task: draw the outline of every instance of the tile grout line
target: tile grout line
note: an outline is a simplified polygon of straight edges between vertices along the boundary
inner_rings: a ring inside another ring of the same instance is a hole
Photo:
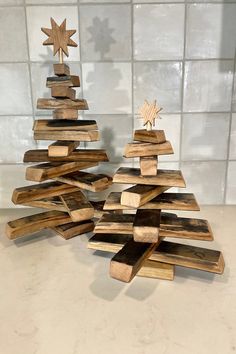
[[[133,135],[135,123],[134,122],[135,117],[134,104],[134,4],[132,3],[130,3],[130,8],[131,14],[130,12],[131,18],[131,44],[130,42],[131,48],[131,106],[132,126],[132,135]],[[134,160],[132,160],[132,167],[134,167]]]

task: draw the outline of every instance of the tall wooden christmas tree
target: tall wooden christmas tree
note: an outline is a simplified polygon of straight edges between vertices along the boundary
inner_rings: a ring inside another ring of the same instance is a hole
[[[164,130],[153,130],[152,128],[161,109],[155,103],[149,104],[146,100],[139,113],[144,120],[145,129],[136,130],[134,134],[134,141],[126,146],[124,154],[125,158],[140,158],[140,168],[119,168],[114,177],[112,182],[135,185],[119,193],[114,191],[109,195],[104,206],[104,211],[121,210],[124,214],[104,214],[95,227],[95,234],[89,241],[88,248],[116,253],[110,264],[110,273],[111,277],[128,283],[136,275],[172,280],[174,276],[174,265],[192,268],[215,273],[222,273],[224,269],[224,260],[221,252],[217,251],[164,240],[166,238],[208,241],[214,240],[211,229],[206,220],[180,217],[173,213],[163,212],[167,210],[198,211],[199,207],[193,194],[187,193],[165,193],[172,187],[184,188],[185,184],[181,171],[158,169],[158,155],[173,154],[173,150],[170,142],[166,141]]]
[[[42,28],[42,30],[49,38],[42,44],[47,45],[53,45],[54,55],[59,54],[59,63],[53,64],[55,76],[47,78],[46,86],[50,89],[52,98],[39,98],[37,104],[37,109],[47,109],[53,111],[53,119],[36,119],[33,127],[35,140],[57,140],[44,150],[31,150],[26,152],[24,156],[24,163],[40,163],[26,168],[26,179],[35,182],[43,182],[20,188],[14,190],[12,198],[13,203],[28,206],[48,209],[48,211],[11,221],[7,224],[6,231],[8,238],[13,239],[47,228],[52,228],[66,239],[93,230],[94,226],[92,219],[94,215],[94,207],[87,199],[82,190],[95,192],[105,190],[111,183],[111,177],[100,174],[96,175],[82,170],[95,166],[102,161],[108,161],[107,155],[104,150],[76,149],[82,142],[90,142],[99,140],[99,134],[96,121],[79,119],[77,111],[89,109],[85,99],[75,99],[76,93],[73,87],[80,87],[80,81],[79,76],[71,75],[69,66],[63,62],[63,55],[68,56],[68,46],[78,46],[70,37],[77,31],[66,29],[66,19],[60,26],[51,18],[51,28]]]

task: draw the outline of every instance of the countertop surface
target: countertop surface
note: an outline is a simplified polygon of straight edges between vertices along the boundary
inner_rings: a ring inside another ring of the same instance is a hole
[[[7,354],[151,354],[220,354],[236,353],[236,206],[204,206],[199,213],[182,213],[178,215],[194,216],[208,219],[212,227],[215,239],[213,242],[203,242],[189,241],[185,243],[218,249],[223,252],[226,264],[225,273],[221,276],[185,268],[177,267],[174,282],[136,277],[129,285],[109,278],[109,262],[112,255],[87,249],[87,242],[89,235],[79,236],[67,241],[48,230],[14,241],[9,241],[4,234],[5,222],[32,213],[31,209],[16,209],[0,210],[1,234],[0,241],[0,353]]]

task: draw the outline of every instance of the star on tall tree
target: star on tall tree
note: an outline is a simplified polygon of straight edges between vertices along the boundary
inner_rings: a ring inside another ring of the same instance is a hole
[[[159,112],[163,109],[159,107],[158,107],[155,99],[151,105],[146,99],[143,105],[139,110],[139,113],[141,117],[144,121],[143,125],[146,126],[147,131],[152,129],[152,126],[155,126],[155,119],[158,118],[159,118]]]
[[[46,34],[48,37],[43,43],[43,45],[53,45],[53,55],[56,55],[59,51],[59,56],[60,62],[63,62],[63,53],[68,57],[69,55],[68,50],[68,46],[76,47],[77,45],[71,38],[71,36],[77,31],[75,30],[66,30],[66,19],[62,22],[60,26],[57,24],[53,18],[51,18],[51,29],[49,28],[41,28],[42,32]]]

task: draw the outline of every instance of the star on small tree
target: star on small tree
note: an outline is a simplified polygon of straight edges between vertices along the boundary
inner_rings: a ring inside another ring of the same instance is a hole
[[[143,125],[146,126],[147,131],[152,129],[152,126],[155,126],[155,120],[156,118],[160,118],[159,113],[162,109],[163,108],[158,107],[158,106],[155,99],[151,105],[146,99],[144,103],[142,106],[139,110],[139,113],[141,117],[144,121]]]

